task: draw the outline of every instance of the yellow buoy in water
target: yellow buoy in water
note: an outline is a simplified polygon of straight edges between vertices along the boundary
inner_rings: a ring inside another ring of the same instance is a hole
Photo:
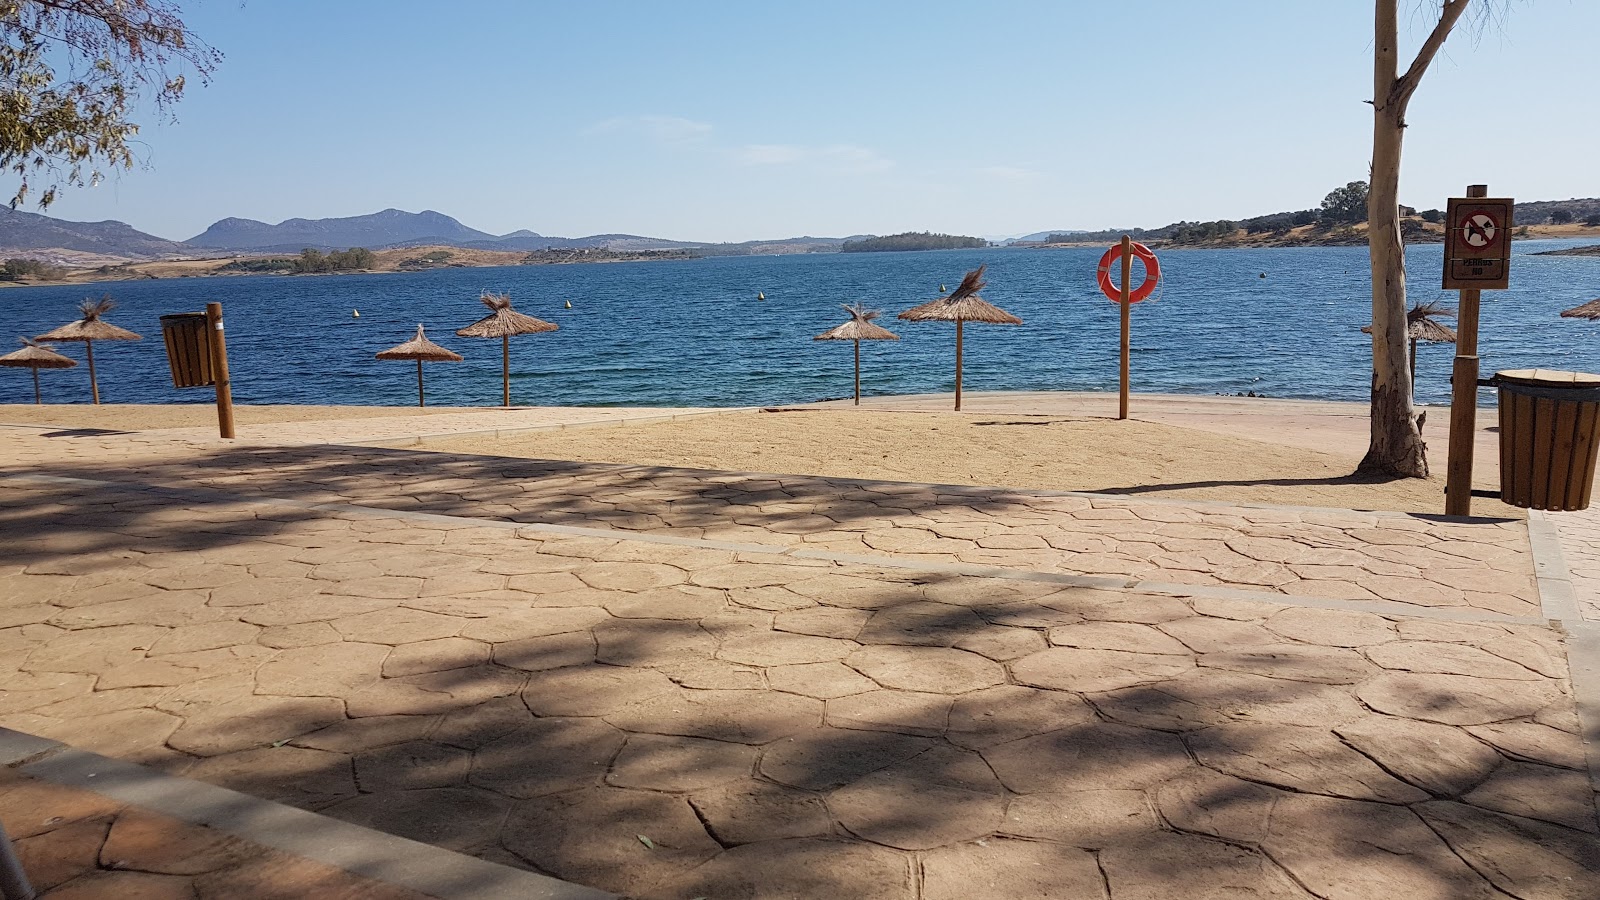
[[[570,309],[573,307],[569,299],[565,303],[565,307],[566,309]]]
[[[353,318],[359,318],[360,316],[359,310],[353,310]]]

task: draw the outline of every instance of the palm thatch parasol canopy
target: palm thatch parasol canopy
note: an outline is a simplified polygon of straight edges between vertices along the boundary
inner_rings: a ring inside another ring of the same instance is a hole
[[[445,361],[462,361],[464,357],[433,342],[425,337],[424,326],[418,323],[416,335],[412,339],[389,349],[376,353],[374,358],[389,360]]]
[[[510,407],[509,337],[518,335],[559,331],[557,325],[514,311],[508,294],[484,293],[479,299],[492,312],[488,315],[455,333],[462,337],[502,338],[503,405]]]
[[[983,300],[976,292],[987,285],[982,276],[987,267],[981,265],[978,269],[968,272],[956,290],[948,296],[931,301],[900,313],[897,318],[909,321],[954,321],[956,325],[956,357],[955,410],[961,410],[962,388],[962,351],[964,322],[971,321],[995,324],[1023,324],[1021,319]]]
[[[1407,333],[1410,340],[1444,343],[1454,343],[1457,336],[1453,329],[1435,320],[1435,317],[1454,317],[1455,311],[1435,301],[1430,301],[1413,307],[1407,314]],[[1372,325],[1361,327],[1362,332],[1368,334],[1372,333]]]
[[[874,310],[867,310],[859,302],[852,305],[840,305],[852,317],[849,321],[815,337],[814,340],[851,340],[854,344],[855,365],[854,396],[855,406],[860,404],[860,340],[899,340],[898,335],[871,322],[881,314]]]
[[[23,337],[21,341],[23,348],[0,357],[0,366],[13,367],[24,367],[32,369],[36,405],[42,403],[38,373],[40,368],[57,369],[73,368],[77,365],[76,361],[47,348],[39,346],[31,339]]]
[[[135,333],[110,324],[101,319],[103,315],[116,307],[116,302],[108,295],[104,295],[98,300],[86,298],[78,305],[83,318],[38,336],[36,340],[54,342],[81,341],[85,343],[91,386],[93,404],[100,404],[92,345],[95,340],[138,340],[142,337]]]
[[[1600,319],[1600,298],[1574,308],[1560,312],[1561,317],[1581,318],[1593,320]]]

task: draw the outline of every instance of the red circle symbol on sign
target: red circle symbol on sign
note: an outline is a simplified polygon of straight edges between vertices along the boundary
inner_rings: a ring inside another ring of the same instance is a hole
[[[1129,287],[1129,303],[1136,303],[1148,298],[1154,291],[1161,277],[1160,266],[1155,254],[1148,247],[1138,242],[1129,242],[1133,255],[1143,262],[1145,269],[1145,281],[1136,288]],[[1113,284],[1110,274],[1111,267],[1121,259],[1121,244],[1109,248],[1099,261],[1096,275],[1098,284],[1102,292],[1113,302],[1121,303],[1121,286]]]
[[[1493,216],[1484,212],[1477,212],[1466,216],[1460,226],[1461,236],[1466,246],[1475,249],[1483,249],[1493,244],[1499,231],[1499,225]]]

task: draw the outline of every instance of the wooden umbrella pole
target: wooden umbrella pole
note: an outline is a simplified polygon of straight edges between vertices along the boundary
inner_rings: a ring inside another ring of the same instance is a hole
[[[211,360],[215,391],[220,437],[232,440],[236,435],[230,377],[227,357],[222,305],[218,302],[207,302],[206,309],[208,351]]]
[[[89,373],[91,381],[92,397],[92,402],[96,405],[100,404],[92,345],[92,341],[86,339],[85,343]]]
[[[1120,354],[1119,420],[1127,420],[1129,413],[1130,366],[1130,291],[1132,252],[1130,238],[1125,234],[1121,240],[1121,262],[1122,276],[1120,304],[1120,319],[1121,325]]]
[[[419,407],[425,407],[424,394],[424,389],[422,361],[419,357],[416,361],[417,367],[418,394],[419,398]]]
[[[510,407],[509,356],[509,335],[503,335],[503,352],[502,356],[503,368],[503,406]]]
[[[40,387],[38,366],[31,367],[35,391],[35,399],[36,405],[42,405],[42,401]]]
[[[854,401],[855,405],[859,406],[860,400],[860,339],[853,341],[854,347],[855,368],[854,385]]]
[[[963,323],[962,319],[956,319],[956,366],[955,389],[955,402],[954,407],[956,411],[960,411],[962,396],[962,364],[963,342]]]

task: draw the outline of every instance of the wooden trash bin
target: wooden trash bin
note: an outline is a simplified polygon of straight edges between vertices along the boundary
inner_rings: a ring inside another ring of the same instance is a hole
[[[207,331],[207,319],[204,313],[161,315],[160,321],[174,387],[181,388],[211,386],[215,381]]]
[[[1501,490],[1503,502],[1516,507],[1565,511],[1585,509],[1589,506],[1600,445],[1600,375],[1563,371],[1529,369],[1498,372],[1489,382],[1498,388]]]

